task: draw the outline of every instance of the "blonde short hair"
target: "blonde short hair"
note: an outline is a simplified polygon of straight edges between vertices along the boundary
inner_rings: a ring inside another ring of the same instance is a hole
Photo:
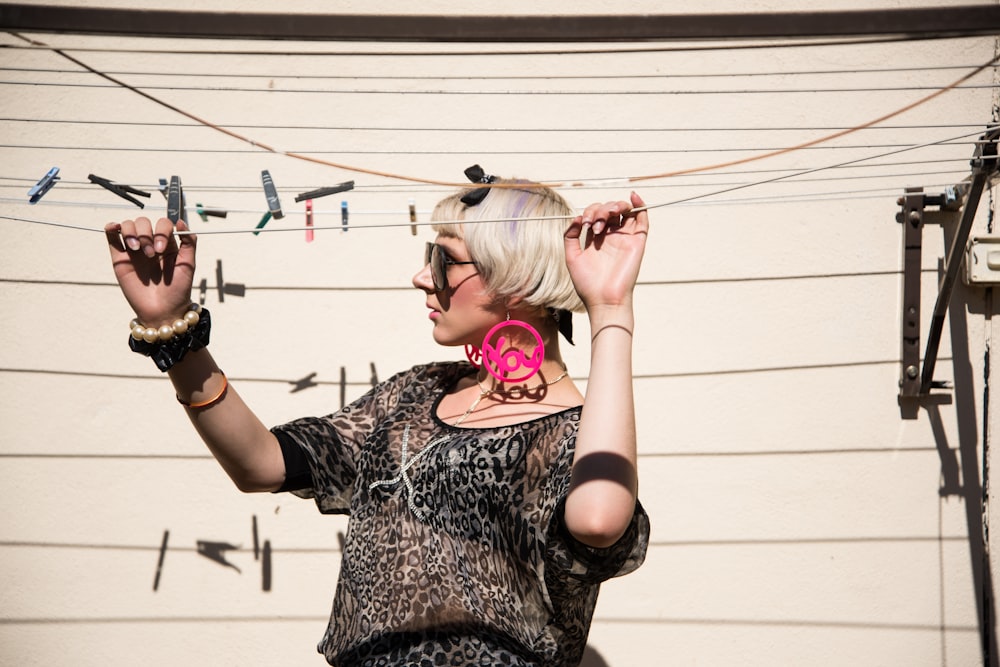
[[[581,312],[584,307],[574,287],[566,265],[564,234],[575,212],[561,196],[551,189],[523,180],[498,178],[493,182],[513,186],[490,188],[484,199],[476,205],[468,206],[460,200],[475,187],[454,194],[439,202],[432,213],[433,229],[441,235],[464,240],[486,286],[499,299],[518,297],[528,306]],[[541,220],[529,218],[554,218]]]

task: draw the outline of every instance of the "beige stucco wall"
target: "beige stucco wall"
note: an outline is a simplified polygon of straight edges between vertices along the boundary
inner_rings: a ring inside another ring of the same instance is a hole
[[[103,71],[184,73],[179,77],[120,75],[134,85],[240,87],[252,91],[151,89],[151,93],[204,118],[278,147],[352,165],[454,182],[476,161],[491,173],[590,185],[560,190],[576,206],[638,190],[650,204],[664,204],[795,171],[833,165],[963,135],[962,140],[656,209],[637,298],[636,369],[642,498],[654,525],[645,567],[604,587],[591,634],[594,665],[745,665],[982,665],[974,565],[981,514],[963,495],[982,481],[981,446],[999,410],[984,405],[988,344],[996,337],[987,290],[959,288],[957,318],[946,328],[936,378],[957,384],[939,407],[904,420],[897,402],[901,266],[896,197],[909,185],[934,193],[966,177],[975,135],[994,113],[993,71],[889,122],[811,149],[714,172],[629,184],[625,178],[717,163],[790,146],[883,116],[944,86],[996,55],[993,38],[894,44],[598,55],[436,56],[224,56],[78,51],[73,55]],[[227,221],[193,222],[199,230],[252,229],[265,209],[259,171],[270,169],[288,215],[270,228],[303,224],[296,193],[353,178],[356,191],[316,201],[318,225],[339,225],[341,198],[349,201],[353,225],[405,223],[411,197],[423,221],[445,189],[367,176],[257,151],[118,88],[0,84],[0,217],[0,243],[0,309],[6,315],[0,351],[0,665],[314,665],[337,574],[343,518],[321,517],[309,502],[276,495],[241,496],[211,459],[175,403],[168,381],[125,347],[130,312],[114,287],[101,234],[23,222],[47,221],[98,229],[107,221],[136,215],[137,209],[86,181],[89,172],[150,190],[161,176],[182,175],[191,215],[196,202],[232,210]],[[308,245],[301,232],[200,236],[199,273],[214,320],[212,350],[239,391],[267,424],[339,408],[343,371],[348,401],[366,391],[373,365],[380,379],[419,362],[462,355],[433,345],[420,293],[410,287],[429,229],[320,230]],[[446,50],[439,45],[188,42],[38,35],[59,47],[371,51]],[[74,69],[51,51],[0,50],[4,82],[107,84],[92,75],[14,71],[18,68]],[[924,331],[933,302],[943,231],[930,225],[924,234]],[[620,3],[507,3],[507,12],[620,12]],[[253,547],[252,520],[273,547],[273,587],[265,593]],[[64,179],[36,206],[27,205],[26,190],[53,165]],[[588,362],[586,323],[578,317],[581,344],[565,353],[574,377],[585,381]],[[196,553],[198,539],[235,544],[228,569]],[[275,2],[177,2],[171,7],[274,11]],[[712,3],[712,11],[797,10],[803,2]],[[415,12],[415,4],[337,3],[337,12]],[[698,2],[629,3],[629,12],[706,11]],[[295,79],[295,75],[360,76],[465,76],[466,80]],[[219,260],[227,282],[246,284],[246,295],[218,301],[215,272]],[[963,488],[945,485],[941,460],[961,461]],[[422,12],[469,12],[467,3],[420,3]],[[290,130],[273,126],[384,127],[398,131]],[[992,198],[987,190],[975,228],[985,233]],[[164,530],[170,535],[157,589],[153,585]],[[540,94],[457,95],[448,91],[539,91]],[[319,385],[292,393],[294,382],[313,373]],[[332,11],[327,2],[295,3],[299,11]],[[8,119],[121,122],[113,124],[35,123]],[[573,128],[575,132],[499,131],[504,128]],[[859,0],[808,9],[869,8]],[[198,73],[257,74],[260,78],[207,78]],[[164,200],[155,192],[147,212],[161,216]],[[888,8],[962,3],[882,2]],[[336,93],[348,89],[439,92]],[[531,80],[528,74],[593,78]],[[955,324],[964,329],[961,345],[951,345]],[[150,2],[105,5],[161,7]]]

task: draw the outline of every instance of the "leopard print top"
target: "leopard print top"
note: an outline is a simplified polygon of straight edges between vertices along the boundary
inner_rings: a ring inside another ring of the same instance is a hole
[[[292,493],[315,500],[321,512],[350,514],[348,533],[330,621],[318,648],[330,664],[342,666],[447,665],[527,665],[551,667],[580,664],[601,581],[636,570],[644,558],[649,532],[648,518],[638,502],[630,528],[617,544],[606,549],[592,549],[572,539],[562,522],[562,504],[567,493],[581,408],[572,408],[517,425],[488,428],[458,428],[437,418],[437,405],[447,390],[475,369],[466,362],[449,362],[415,367],[380,384],[361,399],[328,417],[300,419],[273,429],[278,437],[301,446],[308,460],[314,486]]]

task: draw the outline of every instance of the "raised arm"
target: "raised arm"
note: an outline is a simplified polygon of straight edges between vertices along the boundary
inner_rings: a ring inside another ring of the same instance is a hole
[[[644,206],[640,197],[633,192],[630,202],[622,201],[591,205],[572,222],[565,236],[567,264],[575,286],[587,309],[591,331],[591,367],[576,446],[571,485],[565,508],[565,524],[575,538],[593,547],[606,547],[615,543],[625,532],[633,515],[637,496],[636,429],[632,381],[633,293],[648,234],[648,214],[644,211],[630,215],[631,208]]]
[[[244,491],[271,491],[280,487],[285,477],[285,467],[277,440],[245,404],[223,374],[206,348],[189,351],[167,371],[177,395],[194,426],[213,454],[238,487]],[[191,291],[195,269],[196,237],[190,234],[181,235],[178,243],[171,220],[162,217],[154,226],[147,217],[110,224],[105,228],[116,278],[139,323],[148,328],[170,327],[187,313],[191,304]],[[189,231],[184,221],[178,221],[176,231]]]

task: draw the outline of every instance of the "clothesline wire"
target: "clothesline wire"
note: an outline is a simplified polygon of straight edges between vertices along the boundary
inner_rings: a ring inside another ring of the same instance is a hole
[[[760,151],[776,152],[782,149],[767,147],[749,146],[743,147],[709,148],[650,148],[578,149],[546,149],[508,150],[484,149],[442,150],[438,149],[420,150],[413,149],[355,150],[342,148],[327,150],[311,150],[312,155],[349,155],[372,156],[436,155],[447,156],[539,155],[552,156],[587,155],[611,155],[616,156],[639,155],[681,155],[703,153],[719,154],[726,153],[744,153]],[[181,153],[209,155],[260,154],[252,149],[232,149],[185,147],[81,145],[6,144],[0,144],[0,149],[40,150],[49,151],[83,151],[139,153]],[[833,146],[822,145],[803,147],[801,151],[841,151],[848,150],[897,148],[912,145],[907,143],[888,143],[878,144],[868,143]],[[975,141],[959,141],[948,145],[971,146],[977,145]],[[553,188],[566,187],[566,184],[549,184]]]
[[[316,94],[329,95],[458,96],[544,96],[549,97],[572,96],[662,96],[735,95],[880,93],[885,94],[914,91],[939,90],[939,85],[918,85],[811,88],[719,88],[702,90],[696,89],[668,89],[642,90],[631,88],[612,90],[585,89],[579,90],[529,90],[525,89],[471,90],[424,89],[417,90],[401,89],[355,89],[255,87],[133,84],[129,86],[129,90],[143,90],[218,93]],[[69,88],[121,89],[120,85],[111,84],[0,80],[0,85],[14,86]],[[955,90],[995,89],[994,84],[965,84],[950,87]]]
[[[157,104],[231,137],[267,151],[300,160],[353,172],[392,179],[456,187],[467,187],[468,184],[399,174],[339,163],[296,152],[278,150],[267,144],[263,144],[236,132],[217,125],[92,67],[80,60],[59,49],[53,49],[53,52],[98,76],[129,90]],[[709,171],[774,157],[829,141],[877,124],[899,115],[931,100],[959,86],[1000,60],[998,55],[946,86],[896,110],[860,125],[789,147],[752,156],[706,166],[688,168],[657,174],[630,177],[629,181],[633,183],[704,171]],[[487,186],[492,188],[514,187],[510,184],[494,183]],[[41,43],[17,35],[22,39],[37,45]],[[550,187],[559,187],[554,183],[541,183]]]
[[[690,78],[697,79],[783,76],[809,76],[842,74],[857,75],[884,73],[917,72],[968,69],[977,66],[973,64],[959,65],[934,65],[903,67],[877,67],[857,69],[781,70],[758,72],[718,72],[638,74],[634,73],[616,74],[543,74],[493,75],[477,73],[473,76],[477,80],[568,80],[679,79]],[[296,79],[347,80],[469,80],[469,75],[402,74],[398,75],[348,74],[258,73],[184,72],[105,70],[107,74],[157,77],[204,78],[273,78]],[[55,68],[0,66],[0,71],[21,72],[80,74],[80,70]]]
[[[981,39],[982,35],[908,35],[831,39],[809,39],[798,41],[732,42],[676,46],[616,46],[568,49],[561,45],[555,49],[428,50],[313,50],[285,51],[256,49],[152,49],[75,46],[52,47],[43,43],[30,40],[15,32],[8,32],[12,36],[27,40],[29,44],[0,44],[0,49],[64,51],[99,53],[149,54],[176,56],[198,55],[219,56],[261,56],[286,57],[291,56],[324,57],[482,57],[522,56],[626,55],[631,54],[744,51],[875,45],[962,39]]]
[[[850,128],[843,126],[790,126],[756,127],[728,125],[723,127],[611,127],[589,128],[555,127],[489,127],[490,134],[514,132],[535,133],[600,133],[615,134],[627,132],[671,133],[690,132],[706,133],[729,132],[737,133],[756,132],[787,132],[844,130]],[[275,125],[221,123],[222,126],[237,129],[249,129],[368,132],[443,132],[452,133],[483,132],[483,127],[369,126]],[[201,123],[187,122],[123,121],[100,119],[57,119],[33,117],[0,117],[0,122],[16,122],[46,124],[70,124],[147,127],[204,127]],[[882,125],[864,128],[860,131],[922,130],[969,127],[982,127],[982,122],[950,123],[903,125]]]

